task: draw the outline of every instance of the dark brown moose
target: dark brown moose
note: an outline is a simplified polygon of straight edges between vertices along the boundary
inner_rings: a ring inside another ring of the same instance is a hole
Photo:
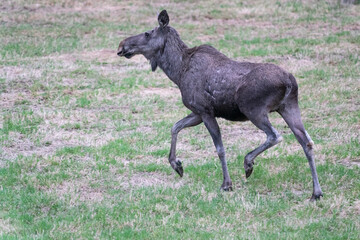
[[[249,120],[257,127],[266,133],[267,141],[246,155],[244,161],[244,166],[247,179],[253,171],[254,160],[260,153],[282,141],[282,137],[270,123],[268,117],[268,113],[275,111],[281,115],[294,134],[301,145],[309,162],[313,181],[313,192],[311,200],[319,199],[323,195],[318,179],[313,154],[313,142],[305,129],[301,119],[298,103],[298,86],[293,75],[272,64],[264,63],[237,62],[230,59],[209,45],[205,45],[189,48],[180,38],[176,30],[169,26],[169,17],[165,9],[158,16],[159,26],[149,31],[128,38],[120,42],[117,55],[129,58],[137,54],[142,54],[149,60],[153,72],[159,66],[165,73],[180,89],[183,104],[193,112],[176,123],[171,130],[172,137],[169,161],[173,169],[182,177],[183,173],[182,163],[176,158],[176,145],[178,133],[185,128],[195,126],[203,122],[210,133],[221,161],[223,176],[223,182],[220,188],[226,191],[232,189],[232,182],[229,176],[225,154],[220,132],[216,117],[220,117],[233,121],[245,121]]]

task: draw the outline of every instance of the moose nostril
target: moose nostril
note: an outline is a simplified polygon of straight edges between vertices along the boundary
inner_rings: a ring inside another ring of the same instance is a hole
[[[116,54],[119,56],[121,56],[122,52],[123,51],[120,51]]]

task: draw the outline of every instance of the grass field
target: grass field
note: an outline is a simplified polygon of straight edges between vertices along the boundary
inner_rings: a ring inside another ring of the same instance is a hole
[[[335,1],[229,1],[136,1],[4,0],[0,5],[0,239],[7,239],[232,239],[360,239],[360,5],[342,5]],[[250,123],[237,123],[219,120],[234,188],[233,192],[221,192],[222,175],[221,167],[210,136],[203,125],[182,131],[179,136],[178,157],[183,160],[184,177],[180,178],[171,168],[167,159],[170,146],[170,129],[175,122],[190,113],[182,104],[179,91],[160,69],[153,73],[144,57],[137,56],[129,60],[115,56],[118,43],[126,37],[154,28],[157,24],[157,13],[166,8],[170,16],[170,25],[176,28],[187,45],[211,44],[229,57],[242,61],[265,62],[275,63],[294,74],[298,82],[303,121],[315,144],[316,163],[324,197],[315,203],[309,202],[312,191],[311,174],[305,155],[287,126],[278,114],[271,114],[270,120],[283,136],[284,141],[257,158],[253,175],[245,180],[243,161],[245,155],[265,140],[265,135]]]

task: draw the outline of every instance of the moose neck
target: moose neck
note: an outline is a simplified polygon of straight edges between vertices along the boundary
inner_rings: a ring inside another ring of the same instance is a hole
[[[179,86],[180,85],[183,68],[184,59],[185,55],[185,49],[187,49],[186,45],[180,38],[178,34],[175,29],[170,28],[162,54],[158,53],[156,60],[158,65],[173,82]]]

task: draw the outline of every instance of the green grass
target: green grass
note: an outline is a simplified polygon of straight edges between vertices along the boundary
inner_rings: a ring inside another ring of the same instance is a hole
[[[7,113],[4,114],[3,119],[4,119],[3,124],[2,132],[5,134],[9,134],[9,132],[18,132],[22,134],[30,134],[37,131],[38,127],[41,123],[43,119],[39,116],[35,116],[37,115],[31,110],[18,109],[20,110],[18,112],[14,111]],[[26,105],[29,103],[25,101],[16,104],[21,105]]]
[[[360,164],[359,39],[360,4],[343,5],[336,1],[225,1],[220,4],[215,1],[173,1],[160,3],[105,1],[42,1],[40,5],[35,1],[18,0],[4,3],[0,15],[0,97],[0,239],[360,239]],[[184,178],[177,176],[168,163],[172,124],[190,113],[182,104],[179,91],[160,69],[153,73],[144,57],[135,57],[129,60],[115,56],[118,44],[123,38],[154,28],[157,23],[156,14],[163,8],[168,10],[171,25],[177,29],[182,38],[190,47],[201,44],[211,44],[229,57],[240,61],[269,62],[277,64],[293,74],[298,81],[300,105],[305,126],[315,143],[315,154],[318,173],[324,196],[319,202],[308,202],[312,189],[311,175],[305,155],[293,135],[278,114],[270,114],[271,121],[284,137],[283,142],[257,157],[252,178],[244,179],[243,160],[246,154],[265,140],[264,134],[250,123],[236,123],[219,120],[234,191],[221,193],[222,171],[211,138],[203,125],[181,131],[178,138],[177,154],[183,163]]]

